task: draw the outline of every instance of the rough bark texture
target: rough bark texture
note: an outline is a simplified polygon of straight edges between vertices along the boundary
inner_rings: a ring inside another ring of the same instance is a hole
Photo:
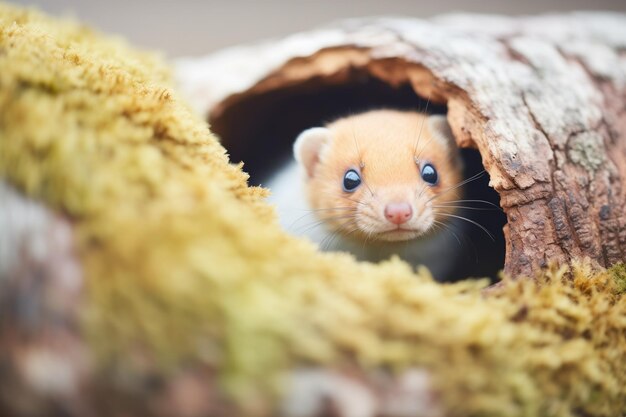
[[[280,41],[255,46],[235,48],[201,59],[179,61],[178,81],[197,108],[206,115],[228,149],[230,140],[255,141],[255,137],[235,138],[239,122],[254,111],[253,100],[275,92],[296,95],[316,86],[344,84],[365,73],[395,86],[410,83],[417,95],[448,106],[448,118],[460,147],[477,147],[509,221],[504,230],[507,243],[505,271],[511,274],[530,274],[533,267],[587,256],[604,267],[626,259],[626,188],[623,184],[626,173],[626,16],[616,14],[576,13],[567,15],[512,19],[503,17],[459,15],[446,16],[429,21],[389,18],[347,21],[316,31],[295,35]],[[280,114],[280,109],[256,109],[266,116]]]

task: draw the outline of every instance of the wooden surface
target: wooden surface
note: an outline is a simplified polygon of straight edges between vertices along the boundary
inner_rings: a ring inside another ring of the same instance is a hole
[[[505,271],[511,274],[531,274],[533,267],[587,256],[605,267],[626,258],[626,187],[622,185],[626,172],[626,15],[603,13],[576,13],[519,19],[491,16],[451,15],[432,20],[385,18],[347,21],[315,31],[293,35],[279,41],[225,50],[204,58],[178,61],[177,74],[180,86],[197,109],[206,115],[228,149],[229,141],[254,141],[254,126],[246,130],[249,136],[229,137],[242,124],[255,124],[254,111],[279,120],[280,108],[253,108],[254,101],[270,94],[296,95],[307,90],[352,82],[355,77],[373,76],[395,86],[410,83],[417,95],[448,107],[448,118],[460,146],[478,148],[491,179],[490,184],[499,194],[508,222],[504,231],[507,243]]]

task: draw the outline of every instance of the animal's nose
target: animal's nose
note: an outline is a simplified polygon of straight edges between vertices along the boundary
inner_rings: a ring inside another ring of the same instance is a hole
[[[398,225],[402,224],[406,222],[411,218],[412,214],[412,208],[410,204],[405,202],[399,203],[390,203],[386,205],[384,213],[387,220],[393,223]]]

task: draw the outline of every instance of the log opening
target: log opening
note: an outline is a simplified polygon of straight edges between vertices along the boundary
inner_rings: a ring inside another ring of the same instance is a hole
[[[500,204],[507,216],[504,232],[506,243],[505,272],[513,276],[530,276],[550,263],[568,263],[575,259],[588,258],[596,265],[609,266],[624,260],[626,244],[626,220],[623,209],[626,193],[621,181],[626,174],[626,156],[624,97],[624,49],[622,16],[590,13],[574,13],[567,15],[530,17],[523,19],[492,17],[444,17],[433,22],[397,18],[352,20],[327,28],[292,36],[280,41],[234,49],[202,60],[181,62],[178,68],[178,78],[196,108],[209,116],[216,132],[224,134],[220,124],[241,123],[245,102],[252,103],[263,94],[290,94],[299,86],[311,86],[323,80],[325,84],[342,86],[359,74],[366,74],[395,87],[409,84],[418,95],[447,106],[447,116],[458,144],[462,147],[478,149],[492,186],[500,195]],[[226,140],[225,144],[235,156],[237,152]],[[262,115],[268,111],[256,108]],[[242,111],[236,115],[231,109]]]
[[[381,72],[381,67],[365,68],[349,67],[328,77],[313,77],[283,88],[273,88],[227,102],[212,113],[209,121],[213,131],[217,134],[228,151],[233,162],[243,162],[245,171],[250,174],[250,183],[254,185],[264,184],[274,171],[284,165],[292,156],[292,143],[300,131],[313,126],[318,126],[337,118],[376,108],[390,108],[423,111],[433,114],[447,114],[447,107],[437,91],[430,94],[435,97],[434,103],[417,94],[414,87],[405,76],[401,81],[381,78],[375,74]],[[455,233],[460,236],[460,245],[467,245],[466,254],[450,276],[454,279],[488,276],[495,279],[504,266],[505,244],[503,229],[506,223],[506,215],[500,210],[472,210],[466,213],[470,219],[485,227],[493,238],[477,227],[469,227]],[[499,206],[499,196],[489,185],[489,175],[467,184],[464,198],[471,200],[485,200]],[[469,178],[485,170],[478,150],[468,148],[471,143],[458,141],[462,146],[462,157],[464,165],[464,178]]]

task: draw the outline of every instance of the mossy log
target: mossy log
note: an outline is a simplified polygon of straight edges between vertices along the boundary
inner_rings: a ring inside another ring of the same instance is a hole
[[[247,186],[247,175],[229,161],[224,148],[171,85],[168,68],[160,60],[71,22],[61,21],[0,3],[0,416],[324,416],[485,416],[530,417],[617,416],[626,409],[626,271],[619,265],[607,270],[583,261],[532,271],[532,279],[507,279],[487,292],[485,280],[444,285],[395,258],[377,265],[357,262],[347,254],[319,252],[314,245],[283,233],[261,189]],[[284,86],[287,67],[297,88],[310,71],[328,68],[328,75],[310,78],[316,82],[340,82],[359,66],[400,82],[413,73],[417,93],[448,104],[449,116],[460,143],[478,146],[509,216],[508,271],[531,271],[530,263],[513,259],[537,248],[515,246],[527,242],[510,213],[529,214],[533,205],[550,208],[545,197],[521,204],[531,190],[561,190],[563,186],[540,181],[543,168],[534,165],[525,149],[536,143],[537,156],[553,148],[554,177],[570,181],[572,170],[588,180],[586,187],[562,191],[554,196],[567,219],[589,220],[599,251],[623,240],[623,218],[615,205],[625,197],[618,181],[623,173],[623,72],[624,17],[613,15],[576,15],[518,20],[488,18],[355,22],[255,48],[236,50],[185,65],[198,76],[184,75],[205,111],[212,107],[217,130],[228,113],[243,126],[265,113],[233,111],[253,86]],[[502,72],[480,58],[526,50],[524,41],[538,44],[530,50],[550,56],[551,40],[574,33],[580,50],[590,41],[595,52],[578,60],[557,54],[571,99],[591,98],[583,107],[574,106],[557,91],[544,95],[544,81],[554,68],[539,71],[518,57]],[[577,237],[566,255],[564,240],[547,247],[540,259],[565,262],[578,253],[606,265],[622,255],[591,256]],[[537,124],[527,125],[532,107],[547,105],[556,125],[581,124],[558,148],[559,129],[536,114]],[[574,215],[565,192],[584,191],[590,214]],[[549,216],[537,212],[528,229],[550,237]],[[401,41],[401,33],[433,41],[428,53],[420,54],[417,40]],[[512,28],[520,46],[509,51],[498,37]],[[524,102],[517,94],[517,70],[530,85]],[[268,51],[266,63],[282,77],[268,77],[256,51]],[[394,51],[424,59],[419,67],[394,57]],[[563,113],[544,103],[553,96],[563,101]],[[583,134],[601,139],[576,145]],[[513,140],[511,132],[522,130],[524,141]],[[444,76],[447,70],[461,78],[453,83]],[[481,26],[482,31],[462,29],[465,24]],[[291,59],[295,48],[303,58]]]
[[[626,259],[626,109],[626,26],[623,14],[577,13],[517,19],[497,16],[455,15],[426,20],[388,18],[346,21],[315,31],[294,35],[279,41],[227,50],[202,59],[181,60],[177,77],[184,91],[207,118],[228,149],[253,144],[263,123],[285,123],[294,113],[281,106],[286,96],[301,96],[304,102],[313,90],[354,83],[369,75],[393,86],[409,84],[418,96],[447,106],[448,119],[460,147],[478,148],[507,217],[505,271],[511,275],[531,274],[535,267],[545,267],[549,261],[566,262],[586,256],[605,267]]]

